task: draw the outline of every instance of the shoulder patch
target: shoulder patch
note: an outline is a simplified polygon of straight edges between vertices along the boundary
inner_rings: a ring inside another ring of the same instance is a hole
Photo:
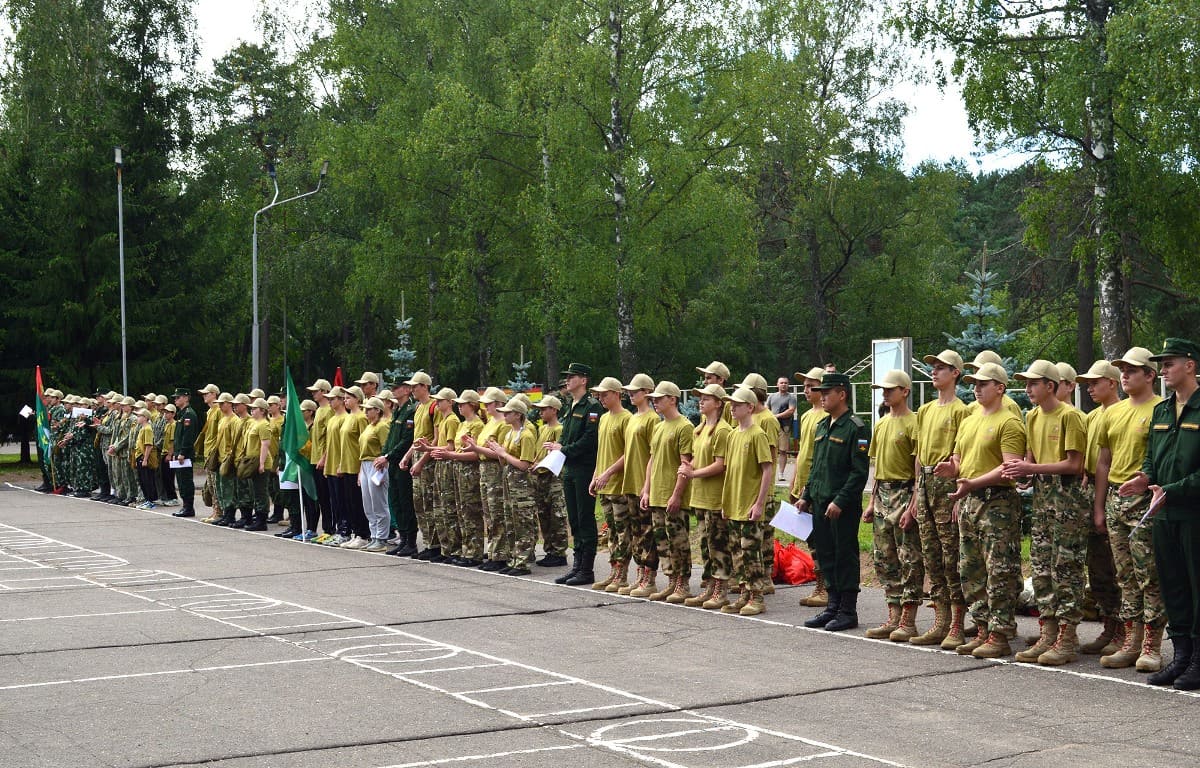
[[[856,414],[851,414],[850,418],[852,423],[857,427],[861,428],[866,426],[863,420]]]
[[[588,419],[589,423],[595,423],[600,419],[600,415],[596,413],[588,413]]]

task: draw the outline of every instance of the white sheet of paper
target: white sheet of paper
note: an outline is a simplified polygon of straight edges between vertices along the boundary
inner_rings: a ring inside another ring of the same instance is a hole
[[[35,411],[30,406],[26,405],[18,412],[24,418],[29,418]]]
[[[71,417],[76,418],[90,416],[93,414],[93,410],[91,409],[80,407],[73,407]]]
[[[299,484],[295,481],[280,480],[280,490],[295,490],[299,489]]]
[[[811,514],[807,512],[801,512],[793,505],[787,502],[781,502],[779,510],[775,516],[770,522],[772,526],[801,540],[807,540],[812,533],[813,525],[813,519]]]
[[[187,459],[181,460],[172,460],[168,462],[170,468],[175,469],[187,468],[192,466],[191,460]]]
[[[559,476],[565,463],[565,454],[560,450],[555,450],[550,452],[542,461],[535,466],[535,468],[543,468],[547,469],[556,476]]]
[[[370,481],[377,486],[381,486],[383,482],[386,478],[386,474],[381,470],[376,469],[370,476]]]

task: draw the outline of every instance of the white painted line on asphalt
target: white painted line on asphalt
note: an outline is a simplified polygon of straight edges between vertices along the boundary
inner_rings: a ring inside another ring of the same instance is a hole
[[[453,693],[455,695],[468,695],[495,692],[557,686],[568,685],[574,685],[574,683],[567,681],[552,681],[546,682],[509,686],[504,686],[480,689],[459,691]]]
[[[482,664],[470,665],[419,670],[405,671],[401,673],[393,673],[392,676],[402,680],[411,676],[418,675],[439,673],[497,667],[510,666],[506,663],[486,663]],[[437,690],[440,692],[450,693],[439,688],[422,683],[421,686]]]
[[[754,764],[749,766],[743,766],[739,768],[774,768],[802,763],[830,757],[844,756],[845,752],[829,751],[806,756],[803,756]]]
[[[642,706],[642,702],[635,701],[615,704],[554,711],[523,715],[521,717],[524,719],[535,720],[541,717],[559,716],[569,714],[579,714],[596,711],[607,710],[637,706]]]
[[[429,766],[435,766],[466,762],[491,760],[515,756],[530,755],[548,752],[568,751],[584,748],[585,744],[569,744],[485,754],[468,755],[390,765],[380,768],[425,768]]]
[[[362,626],[362,622],[356,622],[352,620],[339,620],[335,621],[305,623],[292,625],[284,625],[265,627],[242,627],[245,629],[258,632],[267,632],[275,630],[288,629],[294,629],[303,627],[322,626],[350,623],[356,624]]]
[[[225,617],[231,620],[236,619],[254,618],[261,617],[285,615],[301,613],[308,613],[308,611],[302,610],[295,610],[291,611],[284,611],[264,613],[235,615]]]
[[[95,613],[88,613],[61,615],[14,618],[0,619],[0,623],[13,622],[23,622],[68,619],[100,617],[107,617],[123,615],[170,612],[174,612],[174,608],[162,608],[160,609],[152,609]]]
[[[331,659],[320,657],[315,658],[280,660],[274,661],[190,668],[79,678],[0,686],[0,691],[89,683],[151,677],[246,669],[250,668],[331,661]]]
[[[361,639],[392,638],[394,635],[386,634],[374,634],[372,635],[365,635],[343,636],[328,638],[319,638],[307,640],[294,640],[297,644],[328,642],[341,642],[346,640]]]

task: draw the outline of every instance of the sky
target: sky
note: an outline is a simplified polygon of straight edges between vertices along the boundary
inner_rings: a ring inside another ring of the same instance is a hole
[[[899,83],[891,93],[910,105],[910,112],[905,122],[904,138],[905,148],[904,164],[911,168],[927,160],[942,162],[957,158],[963,160],[968,170],[975,172],[1015,167],[1022,159],[1004,154],[981,155],[967,123],[967,118],[959,90],[951,84],[943,93],[933,84]],[[258,39],[253,20],[259,4],[250,0],[198,0],[194,6],[202,52],[201,67],[206,71],[210,70],[212,61],[227,52],[240,40]]]

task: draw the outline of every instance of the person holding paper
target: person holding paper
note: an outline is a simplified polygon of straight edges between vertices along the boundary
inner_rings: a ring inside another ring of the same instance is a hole
[[[638,567],[636,580],[627,587],[618,587],[618,593],[645,598],[656,591],[654,582],[658,566],[658,553],[653,538],[653,528],[650,512],[640,506],[641,493],[646,477],[646,469],[649,458],[651,437],[660,418],[652,406],[650,396],[656,384],[647,374],[639,373],[632,377],[630,383],[622,387],[628,394],[631,403],[636,410],[627,422],[624,435],[623,476],[621,491],[628,498],[631,557]]]
[[[678,407],[681,390],[671,381],[660,381],[650,397],[662,420],[655,428],[650,445],[650,453],[640,500],[641,509],[650,511],[654,538],[659,558],[669,579],[666,587],[647,596],[649,600],[664,600],[673,594],[680,603],[690,597],[691,554],[688,528],[689,512],[685,505],[687,478],[678,474],[681,463],[691,462],[693,450],[692,424],[680,414]]]
[[[753,417],[761,401],[754,391],[745,387],[739,387],[722,399],[730,405],[730,412],[738,426],[728,435],[721,498],[722,514],[728,525],[733,571],[742,588],[738,602],[719,606],[722,612],[750,616],[765,613],[764,592],[770,581],[770,573],[763,555],[764,517],[772,481],[772,443]]]
[[[562,418],[563,427],[559,440],[546,443],[547,450],[561,450],[565,456],[565,465],[561,475],[573,549],[573,562],[571,571],[555,579],[555,583],[579,585],[594,583],[594,563],[597,546],[597,531],[595,515],[595,500],[590,494],[588,488],[595,472],[596,463],[598,423],[604,408],[589,393],[590,366],[572,362],[562,373],[565,378],[566,390],[573,400]]]
[[[174,404],[176,409],[173,448],[173,458],[178,462],[193,462],[195,458],[195,444],[200,434],[200,422],[195,411],[190,404],[190,391],[180,386],[173,394]],[[173,514],[174,517],[195,517],[194,504],[195,491],[193,466],[178,468],[175,473],[182,508]]]
[[[628,586],[628,568],[631,557],[631,516],[628,497],[621,492],[625,464],[624,449],[625,431],[631,415],[621,403],[622,384],[617,378],[606,377],[592,391],[606,411],[599,420],[596,470],[589,486],[589,492],[598,499],[606,521],[610,571],[606,578],[593,584],[592,589],[616,593],[623,587]]]
[[[363,507],[368,529],[368,543],[360,549],[365,552],[384,552],[387,548],[386,542],[390,532],[390,519],[387,506],[389,481],[387,471],[375,469],[374,462],[381,455],[389,433],[390,421],[383,418],[384,404],[378,397],[372,397],[366,400],[364,408],[366,423],[359,435],[357,454],[360,466],[357,481],[361,494]]]
[[[693,431],[693,461],[681,464],[678,473],[690,481],[688,507],[695,511],[700,534],[701,554],[704,567],[700,594],[683,600],[683,604],[717,611],[728,605],[727,590],[729,579],[734,574],[728,521],[722,512],[723,494],[729,439],[733,429],[723,418],[725,391],[718,383],[692,390],[699,397],[699,407],[703,420]],[[668,602],[679,602],[675,595],[668,595]]]
[[[522,576],[531,574],[529,566],[533,559],[537,538],[536,510],[533,498],[530,471],[537,453],[536,432],[527,421],[528,405],[516,394],[503,406],[499,408],[510,428],[502,443],[492,437],[487,446],[505,467],[504,483],[505,531],[509,539],[507,550],[511,553],[508,565],[496,572],[506,575]]]
[[[1154,558],[1153,524],[1140,524],[1151,503],[1152,495],[1148,488],[1136,493],[1122,493],[1122,486],[1137,477],[1142,469],[1155,409],[1162,400],[1154,391],[1158,367],[1148,349],[1135,346],[1112,364],[1119,369],[1122,388],[1128,396],[1104,410],[1097,434],[1096,494],[1092,510],[1092,521],[1097,529],[1107,531],[1121,597],[1119,617],[1124,624],[1124,641],[1119,649],[1101,657],[1101,665],[1108,668],[1136,667],[1138,671],[1157,672],[1162,668],[1161,643],[1167,615]]]
[[[797,443],[793,480],[789,493],[789,501],[795,505],[801,497],[810,476],[817,424],[825,415],[821,405],[820,391],[816,388],[820,383],[825,372],[822,367],[813,367],[807,373],[795,372],[794,377],[803,384],[805,397],[811,407],[800,416],[799,433]],[[825,607],[828,603],[828,594],[825,579],[818,562],[814,556],[814,568],[816,581],[813,592],[808,596],[800,599],[799,605],[809,607]],[[811,544],[805,541],[811,553],[816,553]]]

